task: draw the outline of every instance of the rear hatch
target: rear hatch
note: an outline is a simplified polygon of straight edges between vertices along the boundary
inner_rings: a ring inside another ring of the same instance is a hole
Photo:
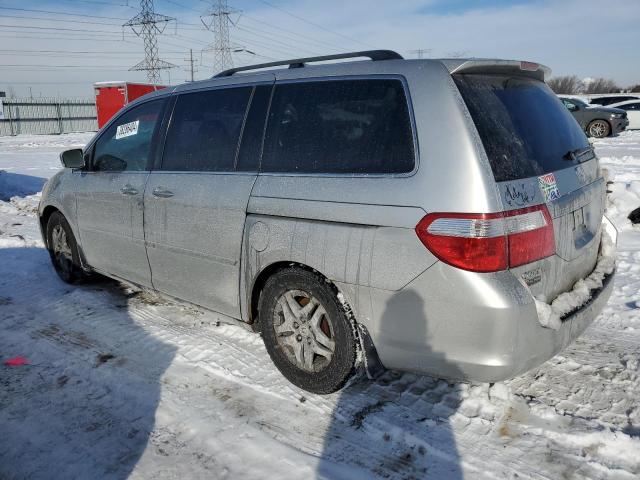
[[[540,78],[540,72],[532,73],[514,71],[512,64],[507,72],[499,68],[458,70],[452,76],[466,104],[480,136],[495,178],[505,211],[546,204],[553,221],[556,251],[555,255],[510,269],[528,284],[532,292],[539,300],[550,302],[560,293],[570,290],[576,281],[588,275],[594,269],[599,249],[602,217],[604,210],[605,186],[595,154],[581,128],[556,96]]]

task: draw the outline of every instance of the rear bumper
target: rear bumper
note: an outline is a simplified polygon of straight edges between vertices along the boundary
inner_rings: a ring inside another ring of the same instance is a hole
[[[563,318],[561,327],[557,330],[553,330],[528,323],[524,325],[520,333],[518,355],[514,357],[513,369],[507,378],[523,373],[538,366],[564,349],[583,333],[586,329],[596,318],[604,308],[613,290],[615,271],[603,279],[603,285],[600,289],[593,292],[589,302]]]
[[[533,297],[526,286],[509,271],[484,274],[465,272],[439,262],[399,292],[372,291],[371,302],[375,314],[368,328],[382,363],[387,368],[428,374],[445,378],[486,382],[502,381],[527,371],[543,363],[563,349],[584,332],[605,306],[613,288],[614,273],[608,276],[601,289],[594,292],[589,302],[562,320],[562,326],[556,331],[540,325]]]

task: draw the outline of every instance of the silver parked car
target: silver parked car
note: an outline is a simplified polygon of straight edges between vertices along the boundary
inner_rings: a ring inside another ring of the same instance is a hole
[[[245,322],[261,333],[270,356],[283,375],[303,389],[322,394],[338,390],[363,366],[371,374],[383,367],[450,378],[492,382],[509,378],[543,363],[581,334],[603,308],[613,285],[611,273],[586,302],[564,315],[557,330],[541,326],[535,300],[549,303],[593,271],[599,254],[606,187],[597,160],[581,128],[543,81],[548,68],[529,62],[494,60],[406,60],[392,51],[372,51],[235,68],[205,80],[152,93],[124,108],[82,149],[62,153],[64,168],[45,185],[39,210],[42,232],[56,271],[66,282],[77,282],[93,271],[213,310],[223,319]],[[308,65],[316,61],[368,56],[371,60]]]

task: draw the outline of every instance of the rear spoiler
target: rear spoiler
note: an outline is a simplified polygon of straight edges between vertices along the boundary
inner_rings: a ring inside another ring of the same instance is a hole
[[[484,59],[442,59],[441,61],[451,74],[458,73],[504,74],[528,77],[543,81],[550,76],[551,72],[550,68],[541,64],[526,61],[508,60]]]

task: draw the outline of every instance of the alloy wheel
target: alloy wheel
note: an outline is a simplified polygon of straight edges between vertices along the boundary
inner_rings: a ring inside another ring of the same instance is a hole
[[[52,245],[51,246],[55,263],[58,269],[66,274],[70,274],[73,266],[73,254],[67,238],[67,235],[62,225],[59,224],[54,226],[51,236]]]
[[[289,361],[300,369],[309,372],[317,372],[322,370],[330,363],[335,351],[334,331],[331,321],[325,309],[319,300],[305,292],[298,290],[288,290],[277,301],[274,313],[274,327],[278,343],[285,353]]]
[[[589,128],[589,132],[591,136],[598,138],[604,137],[607,133],[608,127],[605,122],[600,120],[601,121],[596,121],[591,124]]]

